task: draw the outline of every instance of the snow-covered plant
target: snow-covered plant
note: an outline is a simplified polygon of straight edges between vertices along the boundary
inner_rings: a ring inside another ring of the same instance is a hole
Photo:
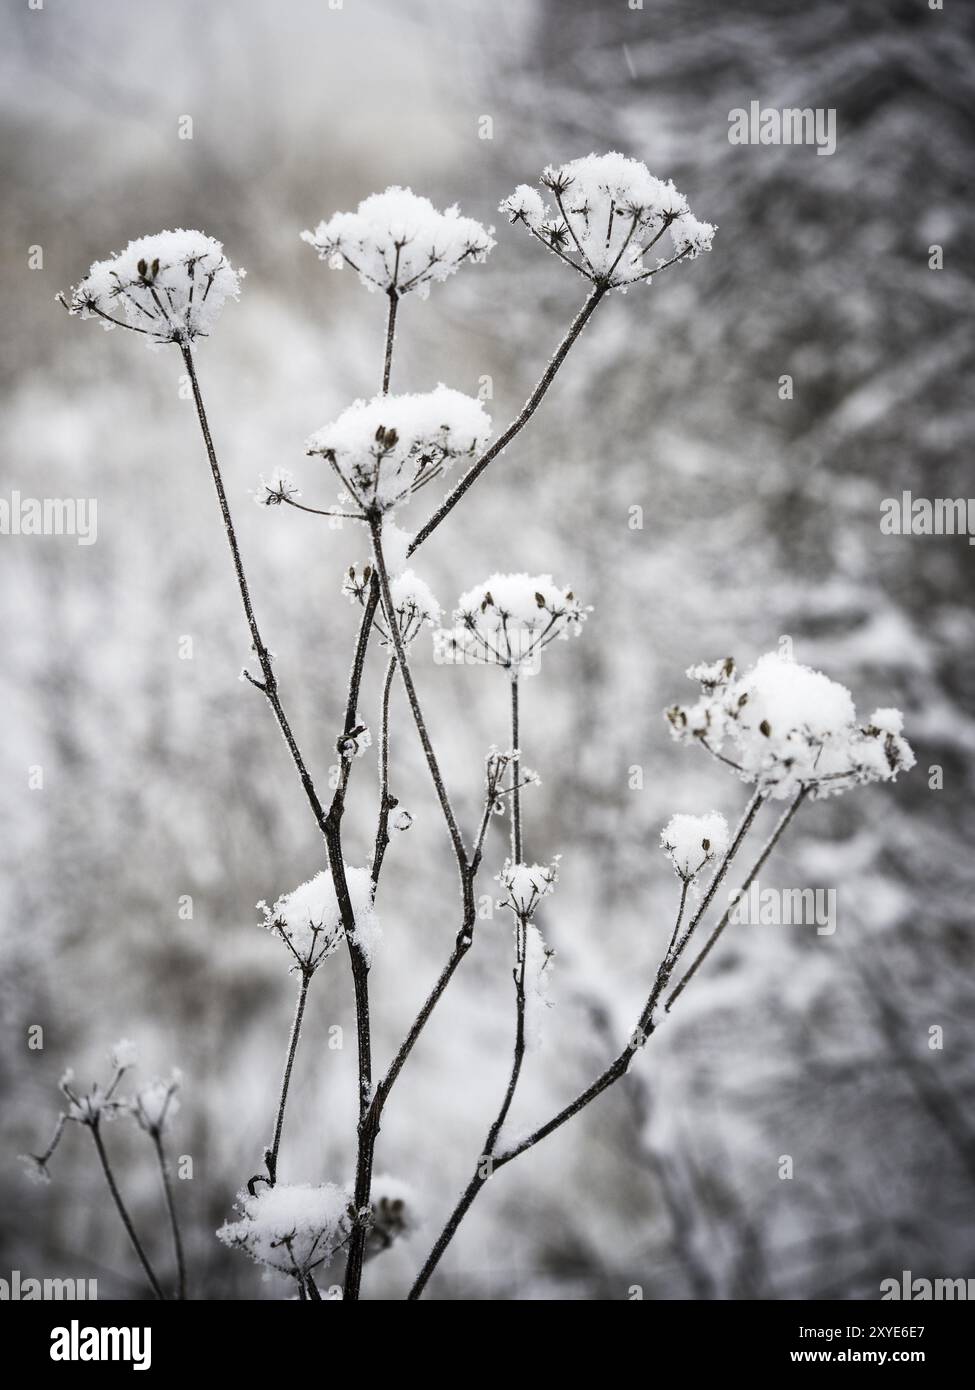
[[[428,295],[431,283],[446,281],[464,262],[482,263],[495,245],[492,231],[473,219],[461,216],[456,204],[440,213],[427,198],[415,194],[409,188],[391,187],[362,201],[355,213],[339,212],[320,222],[314,231],[306,230],[301,235],[333,269],[352,268],[369,291],[379,290],[402,297],[414,289],[422,299]]]
[[[499,205],[513,223],[520,223],[549,250],[595,284],[617,289],[642,280],[648,283],[657,272],[681,259],[692,259],[711,248],[716,227],[696,220],[673,183],[652,176],[644,164],[615,152],[600,156],[594,154],[543,170],[539,182],[554,203],[553,207],[530,185],[521,185]],[[672,254],[650,266],[644,259],[667,231],[670,235]]]
[[[326,1267],[348,1238],[350,1227],[350,1191],[333,1184],[280,1184],[262,1187],[255,1195],[243,1191],[238,1198],[239,1219],[224,1224],[217,1232],[218,1238],[231,1248],[240,1250],[257,1263],[292,1277],[298,1285],[300,1298],[319,1298],[314,1279],[315,1273]]]
[[[903,718],[897,710],[876,710],[865,725],[858,724],[852,696],[844,686],[780,653],[771,652],[761,657],[750,670],[738,677],[732,660],[691,667],[686,674],[702,684],[702,697],[691,707],[674,706],[667,713],[675,739],[694,741],[737,771],[740,777],[776,799],[786,799],[803,788],[813,799],[838,794],[856,785],[891,780],[914,765],[914,754],[902,736]]]
[[[311,879],[275,901],[270,908],[262,901],[256,905],[263,913],[265,927],[288,947],[299,970],[311,974],[341,943],[344,933],[341,911],[332,876],[323,869]],[[345,865],[345,880],[360,929],[359,946],[378,939],[379,930],[372,904],[372,884],[368,870]]]
[[[727,822],[721,814],[714,812],[699,816],[677,813],[671,817],[661,835],[661,845],[679,877],[686,881],[695,878],[707,866],[726,853],[729,837]]]
[[[164,1133],[178,1110],[177,1092],[181,1084],[181,1075],[175,1070],[168,1082],[156,1081],[144,1085],[129,1096],[120,1095],[119,1089],[124,1077],[137,1065],[137,1049],[129,1039],[121,1039],[109,1052],[111,1079],[104,1089],[96,1082],[86,1091],[77,1086],[73,1069],[67,1069],[60,1078],[59,1089],[67,1104],[58,1115],[52,1139],[43,1153],[20,1155],[26,1172],[33,1181],[50,1182],[49,1163],[58,1147],[69,1124],[78,1124],[90,1134],[115,1208],[155,1296],[162,1301],[166,1296],[139,1236],[118,1185],[102,1132],[102,1124],[118,1117],[130,1116],[151,1140],[158,1165],[173,1243],[177,1270],[175,1298],[186,1298],[187,1276],[181,1233],[174,1200],[170,1166],[164,1145]]]
[[[540,901],[553,893],[558,877],[558,859],[548,865],[517,863],[507,860],[498,876],[499,881],[506,892],[501,904],[508,907],[518,916],[531,917]]]
[[[500,666],[514,676],[538,672],[542,650],[553,641],[579,635],[589,610],[580,605],[571,589],[562,589],[554,583],[550,575],[494,574],[483,583],[460,596],[454,615],[454,628],[436,633],[436,648],[440,660]]]
[[[378,396],[367,402],[358,400],[330,424],[317,431],[307,442],[307,453],[323,457],[334,470],[342,486],[340,500],[353,502],[364,516],[370,508],[385,512],[404,502],[451,467],[457,459],[475,456],[490,435],[491,421],[481,401],[439,384],[432,392],[394,396]]]
[[[244,270],[235,270],[225,256],[221,244],[200,231],[176,229],[131,241],[125,250],[92,265],[84,279],[63,300],[70,312],[83,318],[97,317],[108,331],[120,325],[147,337],[148,345],[157,347],[170,343],[191,346],[197,338],[209,335],[227,299],[238,299]]]
[[[293,1282],[301,1299],[321,1298],[315,1275],[341,1256],[344,1297],[359,1298],[365,1258],[416,1230],[418,1204],[407,1184],[373,1175],[383,1115],[412,1051],[478,934],[478,889],[485,859],[491,857],[515,934],[513,1048],[508,1083],[465,1186],[408,1293],[418,1299],[487,1179],[576,1116],[621,1078],[714,947],[730,918],[725,910],[691,964],[671,983],[767,802],[787,801],[743,878],[747,889],[805,799],[893,778],[914,763],[897,710],[881,709],[859,724],[849,692],[825,676],[772,654],[739,677],[731,660],[691,669],[703,690],[697,703],[668,711],[675,738],[700,745],[750,786],[750,796],[733,831],[719,814],[672,816],[661,839],[681,886],[673,927],[648,930],[649,992],[639,1017],[602,1073],[553,1116],[512,1138],[507,1122],[525,1061],[550,1002],[551,958],[538,923],[561,866],[526,855],[520,792],[538,776],[522,767],[519,677],[539,669],[541,653],[555,640],[578,634],[589,610],[548,575],[496,574],[461,596],[450,628],[435,636],[435,657],[500,667],[509,677],[510,701],[481,773],[482,807],[470,834],[463,833],[413,671],[419,633],[443,620],[439,604],[410,561],[530,421],[603,298],[710,249],[715,229],[691,215],[684,196],[637,161],[609,153],[545,169],[540,192],[523,184],[501,205],[512,220],[589,282],[587,294],[519,412],[495,435],[481,402],[443,384],[393,396],[389,393],[399,302],[415,290],[418,298],[494,248],[492,230],[397,187],[365,199],[355,213],[337,213],[303,235],[332,266],[346,266],[389,301],[377,396],[356,401],[309,440],[306,452],[327,462],[339,482],[339,509],[306,504],[290,471],[277,466],[254,495],[260,505],[348,519],[360,529],[369,557],[347,571],[341,588],[359,610],[344,706],[330,729],[339,758],[327,798],[295,736],[270,650],[262,635],[197,375],[195,346],[241,283],[219,245],[200,233],[165,233],[138,241],[112,260],[97,263],[65,303],[73,313],[133,329],[154,344],[178,347],[189,379],[257,669],[242,673],[269,705],[322,841],[323,856],[310,880],[261,909],[266,930],[283,943],[299,992],[263,1170],[250,1178],[220,1239]],[[414,823],[391,789],[392,686],[401,683],[457,870],[459,925],[446,961],[400,1046],[382,1072],[373,1064],[371,968],[379,932],[375,910],[392,833]],[[350,1174],[279,1176],[286,1103],[311,981],[343,944],[355,996],[357,1107],[348,1124]],[[175,1111],[175,1083],[151,1083],[125,1102],[116,1092],[131,1055],[121,1047],[110,1087],[82,1093],[64,1078],[65,1109],[51,1147],[29,1161],[41,1177],[65,1125],[78,1122],[92,1132],[117,1206],[155,1292],[162,1294],[119,1196],[100,1137],[101,1121],[124,1111],[156,1143],[166,1183],[161,1137]],[[345,853],[343,819],[350,785],[374,741],[378,755],[378,815],[370,859]],[[412,536],[398,524],[402,506],[436,495],[454,464],[463,468]],[[502,864],[488,831],[497,817],[507,817],[510,843]],[[386,655],[384,679],[371,689],[369,657],[373,636]],[[672,255],[652,253],[666,233]]]
[[[441,616],[442,610],[429,585],[410,568],[390,578],[390,587],[394,616],[404,645],[410,646],[424,626],[435,627]],[[368,598],[369,587],[373,572],[372,566],[367,564],[359,571],[351,565],[342,584],[342,592],[354,602],[364,606]],[[384,611],[376,614],[375,623],[382,646],[389,648],[393,645],[388,616]]]

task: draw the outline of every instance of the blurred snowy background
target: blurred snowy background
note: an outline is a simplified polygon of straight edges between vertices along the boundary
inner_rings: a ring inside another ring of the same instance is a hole
[[[144,1073],[185,1072],[173,1151],[194,1157],[194,1178],[176,1193],[188,1225],[193,1292],[212,1298],[277,1296],[283,1290],[211,1237],[267,1141],[294,990],[252,904],[288,890],[320,868],[320,844],[265,704],[238,677],[246,636],[192,408],[179,394],[179,356],[65,317],[53,295],[131,237],[173,225],[205,228],[250,275],[197,361],[256,599],[293,721],[320,780],[328,773],[358,612],[337,595],[344,567],[366,557],[361,537],[287,510],[260,511],[247,497],[260,471],[293,466],[309,503],[332,501],[324,467],[301,457],[305,437],[379,382],[384,302],[319,263],[297,233],[395,181],[499,227],[490,260],[402,308],[393,389],[493,385],[496,428],[517,410],[581,300],[585,286],[495,211],[498,200],[549,162],[619,148],[677,183],[698,215],[720,225],[713,254],[602,306],[530,427],[425,548],[421,569],[444,605],[495,569],[547,570],[596,608],[580,642],[554,648],[524,696],[523,754],[544,780],[524,803],[529,858],[565,857],[543,928],[558,953],[545,1048],[530,1058],[517,1117],[542,1119],[596,1074],[632,1025],[669,932],[676,883],[656,844],[671,811],[739,810],[745,790],[703,756],[671,745],[661,708],[692,693],[685,667],[729,652],[746,664],[788,634],[797,655],[850,686],[861,710],[900,704],[920,765],[899,783],[806,808],[762,882],[837,889],[838,931],[750,926],[731,933],[626,1083],[498,1178],[477,1204],[429,1289],[438,1298],[667,1298],[874,1298],[887,1275],[975,1275],[972,960],[975,553],[962,538],[881,536],[881,498],[971,493],[973,12],[958,4],[933,13],[923,1],[644,0],[432,3],[380,0],[214,1],[48,0],[4,8],[2,56],[5,495],[97,498],[98,544],[53,537],[2,537],[3,1019],[3,1274],[98,1276],[101,1296],[141,1296],[143,1287],[80,1129],[67,1136],[45,1190],[23,1184],[14,1155],[47,1139],[65,1064],[93,1079],[118,1036],[140,1043]],[[481,935],[406,1069],[386,1112],[377,1167],[414,1185],[428,1225],[366,1270],[367,1295],[401,1297],[467,1177],[506,1079],[512,1030],[509,922],[499,913]],[[378,1060],[388,1059],[448,953],[458,924],[454,876],[440,819],[398,691],[393,786],[418,823],[391,846],[378,906],[386,938],[372,977]],[[289,1181],[343,1180],[352,1169],[354,1040],[345,955],[315,979],[281,1165]],[[418,643],[415,673],[466,826],[476,814],[484,750],[506,738],[504,680],[494,671],[439,668]],[[838,151],[729,145],[728,112],[750,103],[837,108]],[[107,1134],[135,1213],[163,1267],[168,1259],[149,1146],[118,1124]],[[357,764],[345,839],[350,860],[365,863],[374,830],[374,765]],[[505,852],[500,823],[489,841],[484,893]],[[373,654],[363,703],[374,718],[381,667]],[[423,493],[403,521],[416,527],[430,506]],[[332,1024],[346,1028],[345,1051],[327,1049]],[[43,766],[44,790],[27,790],[28,766]],[[945,270],[928,270],[931,244],[944,245]],[[45,1049],[27,1050],[27,1029],[39,1023]]]

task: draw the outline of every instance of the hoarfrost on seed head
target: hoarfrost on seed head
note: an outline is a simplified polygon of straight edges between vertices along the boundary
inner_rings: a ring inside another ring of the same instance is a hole
[[[716,228],[691,215],[685,198],[673,185],[652,175],[644,164],[618,153],[586,156],[543,171],[539,181],[553,201],[551,206],[532,186],[520,185],[499,207],[514,222],[523,224],[532,235],[587,278],[613,289],[650,278],[666,261],[663,256],[650,265],[644,258],[669,230],[673,257],[692,259],[710,249]]]
[[[852,696],[845,687],[818,672],[774,651],[760,658],[750,670],[738,677],[731,659],[690,668],[688,675],[702,684],[702,697],[692,706],[675,706],[666,712],[675,739],[698,742],[762,792],[775,798],[792,797],[803,787],[815,798],[840,793],[856,785],[891,780],[915,764],[914,753],[901,734],[903,723],[899,710],[879,709],[865,726],[858,725]]]
[[[454,615],[454,628],[437,633],[436,647],[440,660],[502,666],[515,674],[531,674],[538,670],[542,650],[555,640],[565,640],[571,635],[578,636],[590,610],[579,604],[571,589],[561,589],[549,575],[520,574],[493,574],[486,581],[460,596]]]
[[[240,1219],[225,1223],[217,1232],[218,1238],[231,1248],[242,1250],[255,1262],[302,1280],[317,1268],[328,1263],[346,1238],[349,1230],[349,1190],[335,1185],[279,1184],[272,1187],[262,1187],[254,1197],[241,1192],[237,1203]]]
[[[534,912],[541,899],[553,893],[558,877],[560,855],[549,865],[517,863],[507,860],[498,876],[498,880],[506,891],[507,895],[502,904],[509,907],[518,915],[527,918]]]
[[[455,205],[440,213],[427,198],[414,194],[410,189],[392,186],[361,201],[356,212],[340,212],[319,223],[314,231],[305,230],[300,236],[317,250],[320,258],[337,270],[349,265],[369,291],[382,291],[400,297],[413,290],[426,299],[432,282],[443,282],[465,262],[482,263],[495,244],[492,227],[487,229],[474,219],[462,216]]]
[[[285,942],[301,967],[312,970],[336,950],[344,935],[342,920],[331,872],[323,869],[311,879],[277,900],[270,909],[263,901],[256,905],[264,914],[264,928]],[[345,874],[357,927],[371,941],[375,941],[377,925],[373,909],[371,877],[368,870],[345,865]]]
[[[227,299],[238,299],[244,270],[235,270],[225,256],[221,243],[199,231],[179,229],[139,238],[111,258],[93,263],[87,274],[65,301],[70,312],[83,318],[96,317],[107,330],[119,326],[144,334],[150,347],[171,343],[188,346],[211,332]]]
[[[672,816],[661,834],[661,845],[681,878],[689,880],[697,875],[706,865],[724,854],[728,847],[729,835],[727,822],[721,814],[714,812],[700,816],[677,813]]]
[[[456,459],[478,453],[490,435],[491,421],[480,401],[440,384],[433,391],[420,394],[380,395],[367,402],[359,399],[330,424],[320,429],[306,443],[307,452],[328,459],[352,499],[363,507],[375,506],[384,511],[406,502],[414,492],[447,470]]]

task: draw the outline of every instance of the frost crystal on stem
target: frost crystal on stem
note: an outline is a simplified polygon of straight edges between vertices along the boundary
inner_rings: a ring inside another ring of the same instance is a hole
[[[340,269],[348,265],[370,291],[382,291],[400,298],[411,291],[426,299],[432,282],[443,282],[465,262],[481,263],[494,246],[493,227],[486,229],[476,220],[461,216],[455,205],[440,213],[427,198],[414,194],[410,189],[393,186],[382,193],[372,195],[361,202],[356,212],[340,212],[301,234],[303,240],[312,245],[331,268]]]
[[[93,263],[86,276],[63,301],[70,312],[84,318],[97,317],[107,330],[119,326],[146,335],[149,347],[173,343],[188,347],[210,333],[227,299],[238,299],[244,270],[235,270],[225,256],[221,243],[199,231],[176,229],[131,241],[126,249],[106,260]]]

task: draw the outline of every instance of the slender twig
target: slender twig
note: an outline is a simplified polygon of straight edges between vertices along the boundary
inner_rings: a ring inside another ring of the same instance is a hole
[[[274,1186],[277,1179],[277,1164],[281,1143],[285,1112],[293,1069],[298,1046],[312,973],[311,969],[305,968],[301,970],[296,1006],[291,1029],[279,1096],[273,1139],[271,1145],[265,1154],[265,1163],[267,1168],[270,1186]]]
[[[88,1125],[112,1198],[129,1238],[156,1297],[161,1301],[166,1301],[160,1284],[142,1246],[116,1183],[100,1132],[98,1120]]]
[[[258,628],[233,522],[190,349],[183,345],[182,354],[191,385],[246,618],[264,680],[249,679],[262,690],[270,704],[290,752],[318,826],[325,839],[329,865],[349,952],[354,986],[358,1055],[360,1124],[371,1099],[371,1039],[369,1011],[367,962],[355,939],[355,916],[346,879],[341,837],[341,823],[350,764],[344,761],[343,773],[327,813],[323,807],[283,709],[269,653]],[[355,723],[366,650],[379,597],[378,585],[373,581],[364,611],[351,670],[346,708],[345,734],[352,732]]]
[[[386,849],[389,843],[389,817],[392,806],[389,791],[389,716],[391,689],[398,659],[393,654],[389,660],[384,681],[381,711],[379,762],[380,774],[380,796],[378,825],[371,872],[374,891],[378,882]]]
[[[234,526],[210,430],[191,351],[187,346],[181,346],[182,354],[191,385],[200,426],[206,449],[234,567],[241,599],[254,650],[260,664],[263,679],[260,683],[252,677],[250,681],[263,691],[273,711],[319,828],[324,835],[325,812],[283,709],[269,651],[264,643],[256,620]]]
[[[396,616],[382,544],[382,518],[374,513],[370,521],[375,569],[378,578],[388,625],[393,643],[401,676],[424,752],[445,819],[459,869],[462,876],[468,865],[466,850],[429,735],[419,701],[408,660],[403,639]]]
[[[691,936],[712,902],[715,893],[751,826],[764,798],[762,793],[755,793],[750,800],[728,848],[687,928],[680,935],[679,928],[683,916],[687,884],[683,884],[677,923],[671,938],[671,944],[660,963],[648,998],[626,1046],[598,1078],[555,1116],[509,1149],[490,1154],[490,1164],[479,1163],[422,1268],[408,1296],[413,1301],[419,1298],[467,1212],[489,1176],[549,1135],[581,1111],[626,1073],[636,1052],[655,1030],[655,1013],[658,1002]]]
[[[386,395],[389,391],[391,368],[399,297],[398,290],[392,285],[388,291],[389,303],[386,336],[383,375],[382,394]],[[399,248],[397,248],[397,260],[399,255]]]
[[[762,868],[773,849],[807,795],[809,787],[802,787],[775,827],[752,868],[738,891],[738,896],[746,892]],[[711,951],[728,923],[734,904],[730,904],[699,953],[667,999],[664,1009],[668,1012]]]
[[[585,302],[570,326],[536,386],[515,419],[465,473],[431,517],[418,532],[410,545],[408,554],[412,555],[417,549],[441,523],[494,458],[505,449],[533,415],[554,379],[566,356],[608,290],[606,282],[598,281],[593,286]]]
[[[521,863],[523,858],[519,775],[520,769],[519,680],[517,670],[513,669],[511,675],[511,726],[512,766],[513,772],[511,798],[511,846],[512,860],[515,865]]]
[[[182,1239],[173,1195],[170,1168],[165,1154],[160,1129],[151,1130],[153,1142],[157,1157],[172,1236],[177,1266],[177,1298],[183,1301],[186,1297],[186,1267]]]

